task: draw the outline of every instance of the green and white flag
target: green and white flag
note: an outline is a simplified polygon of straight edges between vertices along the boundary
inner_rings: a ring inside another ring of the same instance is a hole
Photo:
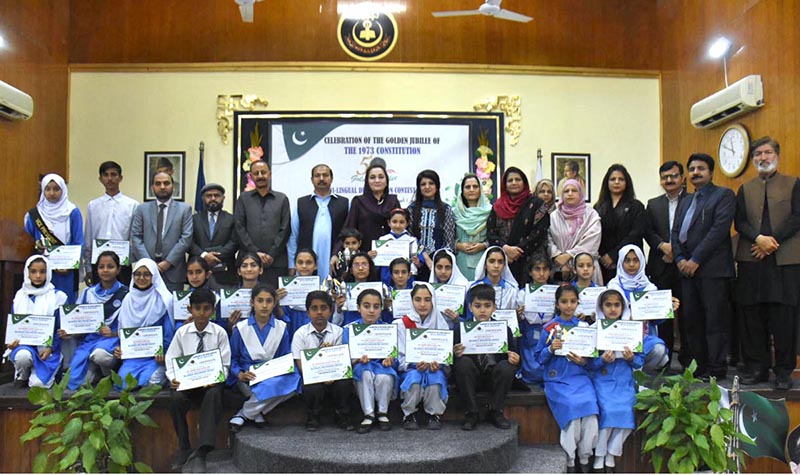
[[[739,430],[755,441],[755,446],[743,443],[739,445],[743,451],[752,457],[771,457],[785,462],[785,445],[789,430],[789,418],[786,406],[785,399],[774,400],[765,398],[753,392],[739,392],[740,408]]]

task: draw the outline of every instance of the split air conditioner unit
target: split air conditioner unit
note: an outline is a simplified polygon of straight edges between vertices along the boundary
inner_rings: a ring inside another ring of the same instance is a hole
[[[33,115],[33,100],[31,96],[0,80],[0,116],[12,120],[27,120]]]
[[[750,75],[694,104],[691,108],[690,117],[692,125],[697,128],[709,128],[763,106],[763,87],[761,75]]]

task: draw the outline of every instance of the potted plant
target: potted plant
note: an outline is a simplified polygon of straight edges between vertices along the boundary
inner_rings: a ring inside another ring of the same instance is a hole
[[[729,442],[736,437],[743,442],[753,444],[752,440],[737,429],[734,423],[734,412],[728,408],[720,407],[721,390],[712,376],[708,384],[693,376],[698,364],[693,361],[683,374],[664,377],[660,376],[653,378],[641,371],[636,371],[634,377],[639,385],[645,388],[638,392],[635,409],[645,412],[646,416],[636,430],[645,431],[643,454],[650,454],[655,472],[660,473],[665,462],[670,473],[692,473],[705,466],[714,472],[737,472],[737,459],[743,460],[742,450],[737,447],[733,448],[729,457]]]
[[[153,472],[147,464],[133,461],[130,425],[135,421],[144,426],[159,428],[146,412],[153,403],[152,398],[161,390],[160,386],[150,385],[141,389],[136,397],[130,388],[136,388],[137,380],[129,374],[126,379],[126,388],[121,391],[118,398],[108,399],[113,385],[122,386],[122,378],[115,372],[101,379],[95,388],[85,385],[70,396],[64,395],[69,376],[69,370],[60,383],[55,383],[50,390],[36,387],[29,389],[28,400],[33,404],[39,406],[27,432],[19,438],[22,443],[41,438],[40,452],[34,458],[32,470],[37,473],[50,472],[127,472],[133,469],[139,472]]]

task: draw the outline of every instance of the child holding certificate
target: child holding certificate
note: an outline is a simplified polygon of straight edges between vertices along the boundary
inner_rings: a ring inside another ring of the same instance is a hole
[[[526,309],[524,305],[527,289],[523,288],[519,292],[519,301],[523,312],[520,316],[520,331],[522,335],[518,343],[522,359],[522,364],[518,375],[524,383],[541,385],[543,381],[542,368],[535,357],[535,350],[540,338],[543,324],[549,322],[553,317],[552,313],[538,312]],[[531,285],[549,285],[552,269],[551,261],[543,254],[534,254],[528,260],[528,272],[531,279]]]
[[[229,429],[234,433],[239,431],[247,421],[253,421],[259,428],[265,424],[264,415],[286,400],[302,392],[302,381],[299,373],[295,371],[270,378],[253,385],[248,384],[257,377],[250,369],[255,364],[268,361],[291,353],[291,341],[286,323],[273,315],[277,300],[277,292],[274,287],[264,284],[258,284],[253,288],[251,296],[252,312],[247,319],[240,320],[236,325],[230,339],[231,347],[231,371],[228,381],[229,386],[236,384],[241,393],[248,398],[235,416],[229,420]]]
[[[465,347],[461,342],[461,327],[459,324],[454,335],[454,368],[457,384],[464,397],[467,408],[463,430],[474,430],[479,420],[479,411],[476,395],[479,386],[485,386],[490,390],[489,421],[498,429],[510,429],[510,423],[503,414],[505,400],[514,380],[520,361],[512,331],[506,326],[508,350],[507,354],[500,353],[492,354],[464,355]],[[490,321],[496,309],[494,289],[487,284],[478,284],[471,289],[469,305],[477,322]]]
[[[596,472],[600,471],[613,472],[615,465],[615,457],[621,456],[624,442],[636,427],[633,407],[636,401],[633,371],[642,367],[644,360],[642,353],[633,353],[627,345],[623,351],[605,351],[600,358],[594,358],[590,365],[592,372],[592,378],[600,411],[599,430],[593,467]],[[629,317],[629,310],[624,296],[618,290],[608,289],[598,296],[596,311],[597,320],[606,319],[616,320]]]
[[[433,284],[442,284],[462,286],[466,288],[469,287],[470,283],[460,270],[456,264],[456,256],[447,248],[437,250],[433,256],[433,272],[430,273],[429,282]],[[444,309],[444,314],[448,319],[453,328],[462,320],[461,316],[452,309]]]
[[[56,289],[51,282],[52,274],[47,258],[39,255],[28,257],[24,267],[24,279],[22,287],[16,292],[12,304],[12,313],[45,316],[56,315],[59,307],[67,302],[67,295]],[[50,388],[61,365],[62,357],[60,350],[61,340],[54,328],[52,343],[48,346],[38,346],[20,345],[18,340],[9,342],[4,358],[10,353],[10,358],[15,370],[14,387],[23,388],[27,386]],[[55,329],[58,325],[58,318],[56,318]]]
[[[379,240],[394,240],[409,241],[409,250],[418,249],[418,240],[407,229],[409,222],[408,212],[404,209],[400,208],[395,208],[390,211],[389,216],[389,223],[390,232],[380,237]],[[391,271],[389,267],[382,266],[378,268],[380,273],[381,281],[385,283],[390,281],[391,277]],[[413,265],[411,268],[411,274],[415,276],[420,265],[419,256],[414,255],[410,258]],[[373,260],[377,255],[377,250],[370,250],[368,253]],[[422,252],[423,258],[428,256]]]
[[[369,433],[376,423],[381,430],[386,431],[391,430],[391,424],[388,415],[388,408],[390,400],[396,397],[399,384],[397,369],[397,359],[390,357],[379,359],[371,359],[364,355],[352,355],[353,361],[353,377],[364,417],[356,432],[360,434]],[[382,305],[382,295],[374,289],[366,289],[358,297],[358,307],[361,318],[344,328],[343,337],[343,344],[349,344],[349,327],[354,324],[373,325],[388,325],[380,320]]]
[[[199,473],[205,472],[205,457],[214,448],[217,428],[222,412],[222,393],[225,385],[221,383],[180,391],[181,381],[176,377],[175,359],[182,357],[219,349],[222,365],[223,376],[228,377],[231,360],[231,352],[228,337],[223,327],[209,323],[216,309],[216,295],[209,289],[200,288],[191,293],[189,308],[192,320],[177,330],[166,356],[166,375],[171,385],[170,408],[173,424],[178,440],[179,449],[171,466],[172,471],[180,471],[185,462],[193,469],[188,472]],[[186,415],[193,401],[200,403],[199,424],[199,448],[192,452]]]
[[[567,456],[567,473],[575,473],[576,456],[582,473],[590,473],[589,458],[597,441],[599,409],[597,403],[597,398],[587,366],[588,360],[571,352],[566,356],[554,355],[555,351],[562,348],[561,333],[564,327],[578,326],[580,322],[575,316],[578,303],[578,292],[574,286],[568,284],[558,288],[556,292],[556,310],[554,319],[545,326],[536,349],[536,358],[543,368],[545,394],[552,413],[561,429],[560,443]]]
[[[290,336],[294,336],[297,330],[311,321],[305,305],[292,306],[286,305],[282,305],[283,319],[288,325]],[[295,258],[294,266],[297,276],[316,276],[318,271],[317,262],[317,254],[311,249],[305,248],[297,251]],[[277,290],[278,301],[282,300],[287,294],[286,290],[281,288]]]
[[[188,257],[186,268],[186,275],[189,289],[188,290],[192,292],[201,288],[209,288],[208,285],[211,275],[211,271],[207,262],[200,255]],[[191,323],[192,319],[191,314],[185,321],[176,319],[175,322],[175,329],[176,331],[185,324]]]
[[[163,344],[160,352],[153,357],[124,359],[118,373],[123,378],[123,382],[129,373],[136,378],[139,386],[154,384],[162,385],[166,383],[164,355],[170,345],[174,333],[173,318],[173,296],[163,281],[156,263],[152,259],[144,258],[133,265],[133,277],[128,295],[123,300],[118,315],[118,329],[122,329],[161,326],[162,330]],[[114,350],[114,357],[119,358],[125,357],[118,345]]]
[[[80,339],[71,361],[70,368],[70,380],[67,387],[71,390],[76,390],[83,382],[92,386],[98,377],[107,375],[118,366],[119,360],[114,357],[114,348],[119,345],[117,316],[123,300],[128,293],[128,287],[120,283],[117,279],[121,269],[119,258],[114,251],[105,251],[99,254],[96,264],[98,283],[84,290],[78,300],[77,304],[103,304],[103,311],[105,318],[104,325],[96,332],[75,337]],[[59,330],[60,338],[71,338],[63,330]]]
[[[645,257],[643,252],[637,245],[626,245],[620,249],[616,276],[608,282],[607,287],[621,292],[625,295],[627,302],[631,301],[633,292],[658,290],[656,286],[649,280],[645,272]],[[643,370],[651,374],[658,371],[669,363],[669,355],[664,341],[658,337],[658,326],[665,320],[648,320],[645,329],[645,335],[643,344],[645,359]],[[673,297],[673,308],[677,309],[681,303]]]
[[[377,272],[373,261],[370,256],[366,253],[359,251],[351,258],[350,271],[344,275],[344,282],[351,283],[357,283],[377,281]],[[353,322],[361,317],[357,310],[344,310],[344,305],[347,299],[347,295],[339,294],[336,300],[336,313],[333,318],[333,321],[343,326]]]
[[[476,279],[471,286],[481,283],[488,284],[494,288],[496,295],[496,301],[497,309],[510,309],[519,310],[518,298],[519,286],[507,264],[508,260],[504,250],[498,246],[491,246],[484,253],[479,261],[476,270]],[[466,320],[472,320],[473,316],[468,307],[467,312]],[[467,291],[467,301],[471,300]]]
[[[411,292],[413,309],[412,313],[394,321],[398,328],[399,371],[401,379],[400,388],[403,397],[402,410],[404,414],[404,429],[409,430],[417,430],[419,426],[416,415],[421,401],[428,418],[428,428],[432,430],[441,430],[440,416],[444,413],[448,397],[447,386],[447,378],[450,371],[449,365],[437,362],[426,362],[408,363],[405,358],[406,340],[406,329],[420,328],[438,330],[449,330],[449,324],[436,308],[433,287],[428,283],[417,282]]]
[[[592,279],[595,272],[595,261],[591,254],[586,252],[580,252],[573,258],[572,265],[575,272],[575,280],[572,281],[572,285],[578,289],[579,295],[585,288],[597,286]],[[578,312],[577,317],[581,320],[590,324],[594,322],[596,318],[596,314],[591,314],[585,315]]]
[[[396,258],[390,263],[389,267],[391,278],[389,282],[383,282],[388,286],[390,291],[401,290],[408,290],[412,288],[415,281],[415,277],[411,275],[411,264],[406,258]],[[392,308],[392,302],[393,298],[387,298],[383,300],[385,309],[381,315],[381,319],[387,323],[392,323],[394,318]]]
[[[331,298],[325,291],[311,291],[306,298],[306,305],[310,322],[299,328],[292,338],[292,354],[295,361],[295,366],[302,372],[302,352],[306,350],[339,345],[343,344],[343,328],[329,322],[333,311],[333,303]],[[352,422],[350,414],[350,402],[353,390],[352,383],[348,378],[320,383],[308,384],[303,387],[303,399],[306,405],[307,413],[306,430],[315,431],[319,429],[324,399],[332,393],[335,403],[335,420],[340,427],[345,430],[351,430],[355,428]]]

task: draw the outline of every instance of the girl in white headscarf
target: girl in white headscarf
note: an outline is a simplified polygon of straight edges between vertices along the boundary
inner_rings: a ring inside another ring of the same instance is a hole
[[[172,339],[174,331],[173,316],[173,298],[171,293],[167,288],[158,270],[157,264],[152,259],[144,258],[135,263],[133,267],[133,276],[128,294],[123,301],[118,316],[119,328],[122,333],[125,329],[154,326],[162,326],[163,348],[154,358],[137,358],[124,360],[118,372],[124,380],[129,373],[136,378],[139,386],[144,386],[148,384],[163,384],[166,380],[165,376],[164,355]],[[119,359],[122,355],[120,349],[116,348],[114,353]]]
[[[36,247],[39,252],[45,251],[42,245],[42,238],[46,237],[50,246],[61,245],[83,245],[84,241],[82,216],[77,206],[68,199],[68,190],[63,178],[56,174],[48,174],[42,179],[40,197],[36,207],[27,212],[24,217],[24,224],[26,232],[36,240]],[[52,282],[55,287],[65,293],[69,304],[75,303],[78,288],[77,277],[77,271],[69,270],[58,270],[53,276]],[[37,213],[40,219],[33,218]]]
[[[67,297],[63,292],[56,290],[51,281],[51,272],[48,260],[39,254],[27,258],[24,269],[24,280],[22,288],[17,291],[12,304],[12,314],[44,316],[56,316],[53,335],[48,345],[32,346],[19,344],[19,340],[15,340],[8,344],[4,358],[9,355],[15,369],[15,378],[14,385],[21,388],[26,386],[50,388],[62,363],[61,341],[55,329],[59,327],[57,312],[60,306],[66,303]]]
[[[429,283],[434,284],[443,284],[461,286],[466,289],[470,284],[457,265],[456,256],[448,249],[445,248],[437,250],[433,255],[432,264],[433,269],[430,274]],[[458,309],[454,308],[441,308],[442,314],[448,319],[451,329],[463,318],[457,313]],[[467,308],[466,301],[462,304],[462,309]]]
[[[484,253],[478,263],[476,270],[476,280],[470,285],[473,286],[479,283],[484,283],[490,285],[494,288],[496,295],[496,305],[497,309],[511,309],[518,310],[519,306],[518,298],[519,290],[519,286],[508,265],[508,260],[506,254],[502,248],[498,246],[491,246]],[[471,312],[467,306],[467,320],[472,320],[473,316]],[[466,300],[469,301],[469,292],[468,290]]]

